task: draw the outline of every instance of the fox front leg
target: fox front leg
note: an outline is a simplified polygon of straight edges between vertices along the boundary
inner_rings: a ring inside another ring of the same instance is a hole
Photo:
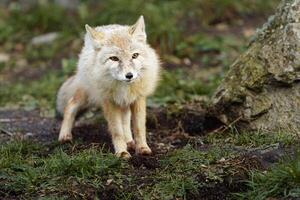
[[[103,108],[104,115],[108,123],[108,127],[112,137],[112,141],[114,148],[115,152],[115,156],[127,159],[131,157],[131,156],[127,150],[127,145],[125,139],[122,122],[122,110],[119,106],[115,105],[109,101],[105,101],[102,106]]]
[[[131,106],[133,127],[134,136],[136,148],[136,153],[139,154],[146,155],[150,155],[152,152],[147,143],[146,138],[146,98],[140,98],[134,102]]]
[[[126,108],[122,108],[122,122],[123,130],[125,141],[127,144],[127,149],[130,150],[135,150],[135,143],[132,136],[131,125],[131,112],[130,107],[124,107]]]
[[[64,110],[63,116],[63,120],[60,131],[58,141],[61,143],[69,142],[72,141],[72,135],[71,131],[74,123],[77,112],[79,111],[82,105],[84,105],[85,101],[85,95],[81,90],[77,90],[71,99],[68,101],[66,106]]]

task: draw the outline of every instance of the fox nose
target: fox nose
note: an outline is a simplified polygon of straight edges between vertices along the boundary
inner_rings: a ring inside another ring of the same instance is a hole
[[[133,74],[130,72],[126,74],[125,77],[129,80],[133,78]]]

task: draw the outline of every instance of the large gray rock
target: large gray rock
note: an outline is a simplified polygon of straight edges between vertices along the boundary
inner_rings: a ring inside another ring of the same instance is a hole
[[[256,130],[260,129],[272,131],[284,131],[288,133],[300,133],[300,33],[300,0],[285,0],[279,7],[275,15],[270,17],[267,23],[258,31],[256,36],[245,53],[239,57],[231,67],[228,73],[215,93],[213,97],[213,105],[215,113],[224,123],[229,124],[236,120],[237,127],[248,130]]]

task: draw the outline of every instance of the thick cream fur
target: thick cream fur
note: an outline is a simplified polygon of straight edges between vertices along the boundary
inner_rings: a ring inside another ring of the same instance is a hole
[[[159,79],[160,67],[159,58],[153,49],[147,44],[144,21],[142,15],[134,26],[113,25],[101,26],[94,29],[86,25],[87,32],[84,39],[84,45],[81,51],[75,75],[66,80],[59,90],[57,97],[57,111],[64,116],[59,136],[59,141],[64,142],[72,140],[72,136],[71,131],[76,115],[80,110],[91,107],[102,107],[105,117],[108,122],[108,127],[112,136],[112,140],[116,155],[122,157],[131,157],[127,150],[135,147],[136,153],[143,154],[150,154],[151,150],[147,144],[146,139],[146,97],[154,92]],[[132,121],[134,132],[134,142],[131,131],[131,121]],[[126,76],[130,72],[133,78],[129,79]],[[117,56],[117,60],[111,58]],[[132,56],[137,53],[139,56]]]
[[[96,27],[96,30],[104,33],[105,37],[104,41],[102,41],[102,46],[98,49],[94,48],[93,42],[87,33],[84,40],[84,46],[80,53],[77,67],[77,71],[75,75],[67,80],[60,89],[57,96],[57,109],[62,115],[67,102],[74,94],[76,90],[80,88],[86,92],[87,98],[87,106],[100,106],[105,99],[108,99],[121,106],[128,106],[139,97],[145,97],[153,93],[159,79],[159,72],[160,66],[158,57],[154,50],[146,43],[135,40],[133,36],[129,34],[129,26],[112,25]],[[135,51],[139,51],[139,57],[133,62],[137,62],[142,67],[139,69],[134,69],[128,62],[124,64],[124,68],[118,67],[112,69],[110,65],[114,65],[113,61],[108,60],[110,56],[118,55],[122,61],[123,58],[127,62]],[[114,77],[113,70],[118,71],[138,71],[139,75],[134,81],[129,83],[125,81],[119,80]]]

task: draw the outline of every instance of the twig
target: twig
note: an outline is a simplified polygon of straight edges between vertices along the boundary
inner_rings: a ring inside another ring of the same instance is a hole
[[[0,122],[5,123],[14,121],[15,120],[9,119],[0,119]]]
[[[17,118],[19,119],[13,118],[0,118],[0,122],[5,123],[13,122],[18,121],[24,121],[28,120],[28,117],[25,117],[21,118]]]
[[[4,133],[10,136],[14,136],[12,135],[14,134],[8,131],[3,128],[0,127],[0,132]]]
[[[219,128],[213,131],[214,133],[218,132],[222,133],[229,129],[231,127],[243,117],[241,116],[240,116],[237,118],[228,125],[222,126]]]

